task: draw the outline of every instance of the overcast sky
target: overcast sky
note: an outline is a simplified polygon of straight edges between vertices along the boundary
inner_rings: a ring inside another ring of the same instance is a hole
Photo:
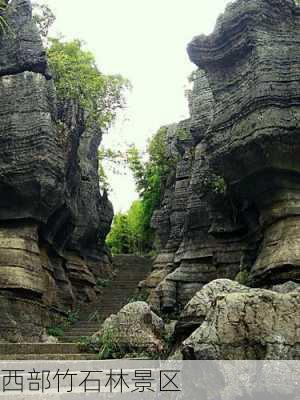
[[[146,141],[160,126],[180,120],[188,116],[187,105],[184,93],[188,75],[196,68],[189,61],[186,51],[187,44],[194,36],[203,33],[207,34],[212,31],[217,17],[224,9],[229,0],[84,0],[48,0],[47,2],[57,17],[55,30],[62,33],[67,39],[78,38],[86,41],[86,47],[94,53],[99,69],[105,73],[119,73],[130,80],[134,88],[128,96],[128,107],[119,117],[115,125],[104,138],[104,144],[115,148],[122,147],[126,143],[134,143],[141,149],[145,148]],[[113,191],[110,196],[116,211],[126,211],[133,200],[137,198],[133,180],[129,173],[118,176],[109,171],[109,178]]]

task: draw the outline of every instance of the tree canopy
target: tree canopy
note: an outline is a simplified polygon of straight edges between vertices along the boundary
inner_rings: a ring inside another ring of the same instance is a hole
[[[125,106],[125,98],[124,93],[130,86],[129,81],[125,79],[120,75],[107,75],[100,72],[96,64],[95,58],[91,52],[84,49],[83,44],[80,40],[74,40],[66,42],[56,38],[54,39],[49,39],[48,59],[50,68],[53,73],[57,91],[58,97],[62,99],[72,99],[78,102],[87,113],[88,117],[95,121],[103,128],[108,128],[115,118],[118,110]]]
[[[129,254],[136,253],[140,254],[144,252],[142,217],[143,219],[143,211],[142,202],[138,200],[132,203],[130,210],[126,213],[118,213],[115,215],[112,227],[107,239],[107,243],[111,250],[113,254]]]

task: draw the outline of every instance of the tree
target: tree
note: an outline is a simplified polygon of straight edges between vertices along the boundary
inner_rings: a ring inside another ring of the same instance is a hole
[[[143,253],[145,247],[143,233],[143,203],[139,200],[135,200],[132,204],[127,214],[127,218],[129,230],[130,237],[129,238],[130,248],[130,252],[139,254]]]
[[[48,50],[48,57],[50,68],[53,73],[57,91],[57,94],[60,99],[72,99],[78,102],[81,107],[85,110],[89,120],[93,120],[102,128],[108,128],[116,117],[117,110],[123,108],[125,104],[125,91],[130,88],[130,83],[120,75],[106,75],[100,72],[97,66],[93,54],[83,48],[83,43],[79,40],[74,40],[67,42],[62,41],[57,39],[50,39],[50,46]]]
[[[128,212],[126,213],[119,213],[115,216],[110,233],[109,234],[106,242],[113,254],[141,254],[145,252],[143,217],[144,212],[143,208],[143,204],[141,200],[138,200],[133,202]]]
[[[151,226],[151,220],[154,210],[159,207],[161,199],[161,194],[164,188],[166,180],[172,168],[175,167],[177,160],[168,154],[166,145],[167,141],[167,128],[162,126],[158,131],[151,139],[148,144],[147,151],[150,160],[144,162],[137,148],[133,146],[128,150],[128,162],[129,166],[132,171],[140,198],[139,215],[140,220],[139,223],[141,248],[143,252],[147,252],[152,251],[154,239],[154,232]]]
[[[126,214],[117,213],[114,218],[111,230],[106,240],[106,242],[113,254],[127,254],[131,252],[129,241],[130,234],[129,233],[128,219]]]

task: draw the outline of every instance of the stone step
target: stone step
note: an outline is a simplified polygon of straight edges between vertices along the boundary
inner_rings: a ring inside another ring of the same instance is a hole
[[[72,338],[77,337],[75,338],[89,337],[93,336],[97,331],[92,331],[90,332],[65,332],[63,336],[58,340],[61,342],[66,342],[64,343],[73,342],[71,339]],[[71,340],[69,342],[67,339],[69,339]]]
[[[65,331],[64,336],[61,337],[65,339],[64,342],[67,343],[69,342],[66,339],[66,338],[79,337],[79,338],[84,336],[85,337],[89,337],[94,335],[94,334],[99,331],[94,331],[90,332],[66,332]],[[73,342],[73,340],[70,341]],[[61,339],[60,342],[62,341]]]
[[[94,333],[98,330],[100,329],[99,325],[97,328],[89,329],[84,329],[75,327],[71,329],[64,331],[64,334],[67,336],[72,336],[71,333],[75,335],[77,334],[80,335],[85,335],[87,336]]]
[[[22,354],[34,354],[38,355],[51,354],[76,354],[80,353],[85,350],[84,346],[72,343],[21,343],[0,343],[0,354],[4,355],[17,354],[21,355]]]
[[[102,288],[97,300],[94,302],[82,307],[79,314],[80,320],[70,327],[64,332],[64,336],[60,339],[61,345],[64,342],[70,342],[76,345],[82,337],[87,337],[91,336],[99,330],[103,321],[112,314],[116,314],[134,295],[140,281],[144,280],[151,270],[151,260],[136,256],[122,255],[117,257],[117,261],[118,271],[114,279],[109,286]]]
[[[79,343],[80,345],[82,337],[87,337],[91,335],[69,335],[61,338],[60,341],[62,343]]]

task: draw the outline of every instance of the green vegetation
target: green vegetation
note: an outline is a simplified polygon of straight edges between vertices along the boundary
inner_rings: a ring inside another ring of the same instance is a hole
[[[118,344],[118,340],[116,332],[112,329],[106,329],[101,335],[81,337],[80,340],[80,344],[86,349],[84,350],[99,354],[98,355],[98,358],[102,360],[105,359],[118,359],[122,358],[126,353],[122,352]]]
[[[8,5],[6,1],[4,0],[0,0],[0,33],[7,32],[5,31],[9,30],[9,26],[6,19],[6,14]]]
[[[56,18],[51,9],[45,4],[39,2],[33,5],[33,17],[41,35],[45,40],[49,65],[54,77],[55,84],[59,100],[73,100],[80,105],[85,112],[88,120],[95,123],[101,128],[107,129],[115,119],[117,111],[125,106],[125,91],[131,88],[130,82],[119,75],[108,75],[104,74],[98,69],[94,55],[89,51],[84,48],[83,42],[77,39],[70,41],[65,41],[60,38],[48,38],[49,30]]]
[[[227,185],[225,179],[221,176],[214,174],[216,173],[208,172],[207,170],[206,175],[202,177],[202,182],[203,188],[212,193],[213,193],[217,195],[221,195],[225,196],[228,190]]]
[[[113,329],[106,329],[103,334],[99,337],[99,344],[100,348],[99,353],[99,359],[111,359],[120,358],[120,349],[118,343],[118,339],[116,333]]]
[[[143,206],[141,201],[138,200],[133,202],[129,211],[125,214],[117,213],[114,218],[112,228],[107,238],[107,243],[113,254],[142,254],[147,243],[144,243],[143,218]]]
[[[141,289],[137,289],[134,295],[130,298],[128,302],[131,303],[139,301],[147,302],[150,293],[149,289],[145,288]]]
[[[149,142],[147,147],[148,161],[144,162],[138,150],[135,146],[131,146],[127,153],[127,162],[133,174],[140,199],[133,203],[128,213],[118,213],[115,217],[113,222],[112,229],[106,242],[114,254],[128,254],[132,253],[143,254],[150,253],[153,249],[154,233],[151,227],[151,220],[154,210],[159,207],[161,197],[167,177],[176,164],[177,159],[167,156],[166,142],[167,128],[164,127],[159,129]],[[179,133],[185,137],[186,133],[183,131]]]
[[[63,337],[66,329],[72,325],[78,320],[79,316],[79,314],[77,310],[73,311],[68,311],[65,321],[57,325],[54,325],[47,328],[47,334],[50,336],[59,337]]]
[[[78,40],[66,41],[60,38],[53,38],[49,37],[49,31],[56,18],[54,14],[47,4],[39,1],[33,4],[33,18],[36,23],[44,44],[47,49],[47,53],[50,69],[53,74],[58,99],[61,101],[72,100],[84,110],[86,119],[86,125],[95,125],[102,129],[107,129],[113,122],[116,116],[117,112],[125,106],[125,97],[126,91],[130,89],[131,85],[129,81],[120,75],[110,75],[104,74],[98,69],[94,55],[89,51],[85,49],[82,41]],[[104,170],[102,162],[108,157],[112,157],[113,152],[107,151],[104,153],[99,151],[99,173],[100,187],[107,192],[110,189],[107,177]],[[66,128],[58,123],[61,132]]]
[[[89,120],[97,123],[100,128],[108,128],[115,118],[118,110],[124,107],[125,101],[124,93],[130,86],[129,82],[119,75],[106,75],[100,72],[97,67],[95,59],[92,53],[84,49],[83,44],[80,40],[74,40],[66,42],[56,38],[49,40],[48,58],[51,71],[53,72],[58,98],[62,100],[67,99],[71,99],[78,103],[86,112]]]
[[[110,287],[112,283],[113,282],[109,279],[104,279],[98,278],[100,279],[97,279],[96,283],[96,287],[100,289],[103,288]]]
[[[63,337],[64,335],[65,329],[61,326],[55,326],[53,327],[49,327],[47,330],[47,334],[50,336],[59,337]]]

